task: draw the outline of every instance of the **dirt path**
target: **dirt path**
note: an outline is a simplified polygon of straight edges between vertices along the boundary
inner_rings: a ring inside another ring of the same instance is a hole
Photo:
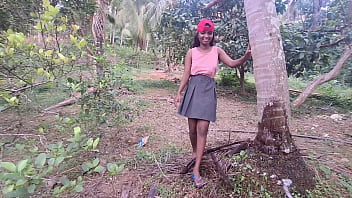
[[[127,168],[121,173],[115,176],[103,179],[94,179],[86,184],[86,190],[82,197],[123,197],[128,193],[127,197],[148,197],[148,193],[157,185],[159,197],[217,197],[226,196],[218,191],[221,184],[218,174],[211,167],[211,162],[204,161],[202,168],[207,170],[205,176],[209,183],[206,188],[201,191],[193,188],[189,174],[184,175],[178,174],[181,166],[187,163],[190,158],[190,146],[188,136],[188,128],[186,118],[177,115],[173,102],[174,93],[164,89],[154,89],[146,91],[143,95],[133,96],[147,101],[150,106],[141,113],[139,117],[128,126],[117,132],[112,132],[107,135],[109,140],[104,146],[104,151],[110,158],[114,155],[118,158],[136,158],[144,152],[152,153],[151,159],[140,163],[136,161],[133,167]],[[256,111],[256,104],[252,102],[245,102],[234,96],[232,97],[218,94],[218,120],[210,125],[210,132],[208,137],[207,148],[223,145],[231,141],[245,140],[249,138],[254,139],[254,134],[235,133],[229,134],[218,130],[232,130],[255,131],[257,122]],[[297,145],[303,154],[307,156],[307,160],[313,160],[321,162],[334,171],[352,176],[352,161],[351,146],[335,143],[299,138],[295,138]],[[297,118],[293,118],[291,133],[333,138],[352,141],[352,115],[345,115],[344,120],[335,121],[327,115],[309,115]],[[167,160],[163,164],[161,158],[154,157],[160,152],[171,148],[177,150],[168,153]],[[148,143],[142,149],[136,146],[139,138],[150,136]],[[153,79],[160,78],[160,74],[151,74]]]

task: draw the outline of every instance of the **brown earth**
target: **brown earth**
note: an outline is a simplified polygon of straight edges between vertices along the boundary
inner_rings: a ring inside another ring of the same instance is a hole
[[[126,98],[137,98],[147,101],[148,107],[142,111],[134,121],[126,126],[118,128],[104,128],[105,134],[99,146],[99,157],[102,163],[127,159],[126,168],[120,173],[114,176],[106,174],[85,176],[84,192],[75,195],[74,197],[148,197],[149,193],[156,191],[156,197],[229,197],[231,193],[225,190],[227,189],[210,157],[206,156],[202,163],[202,173],[208,183],[203,189],[195,189],[192,185],[190,174],[178,174],[189,161],[191,157],[186,118],[177,115],[173,102],[174,92],[164,89],[151,89],[141,94],[133,94],[122,96]],[[257,126],[256,103],[244,101],[236,95],[218,90],[218,97],[217,122],[211,123],[208,137],[207,148],[211,148],[226,144],[230,142],[251,139],[256,136],[252,133],[238,133],[222,132],[231,130],[246,131],[256,131]],[[347,144],[313,139],[294,137],[295,141],[304,159],[311,169],[317,173],[321,172],[323,166],[328,167],[331,171],[330,179],[338,181],[337,174],[343,174],[350,178],[352,177],[352,146]],[[330,118],[331,113],[323,112],[319,114],[294,115],[292,120],[291,133],[312,136],[342,140],[352,142],[352,113],[343,115],[343,119],[336,121]],[[54,115],[44,114],[22,120],[19,126],[16,117],[5,113],[0,115],[0,129],[4,134],[11,133],[38,134],[38,121],[49,122],[54,120]],[[268,179],[272,189],[281,189],[283,187],[276,184],[282,175],[274,170],[266,172],[258,169],[255,173],[259,175],[268,174],[268,176],[277,175]],[[161,72],[155,72],[145,77],[145,79],[175,79],[175,76],[169,76]],[[62,114],[74,114],[76,107],[65,107],[60,110]],[[149,140],[144,147],[137,147],[138,140],[149,135]],[[228,170],[229,175],[236,175],[236,169]],[[342,190],[342,195],[348,198],[348,191]]]

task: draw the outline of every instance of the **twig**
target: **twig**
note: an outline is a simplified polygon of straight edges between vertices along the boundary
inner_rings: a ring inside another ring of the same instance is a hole
[[[159,164],[159,163],[156,158],[154,154],[153,153],[153,157],[155,161],[163,176],[169,181],[171,181],[169,179],[164,173],[162,169]]]
[[[39,137],[40,143],[44,146],[43,140],[41,139],[46,139],[45,136],[41,135],[29,134],[0,134],[0,136],[32,136]]]
[[[306,138],[311,139],[322,140],[336,142],[345,144],[349,144],[352,145],[352,142],[341,140],[334,139],[328,138],[319,137],[315,136],[310,136],[295,134],[290,134],[294,137]],[[254,131],[249,131],[233,130],[220,130],[214,129],[212,131],[225,132],[242,133],[246,133],[255,134],[258,132]]]

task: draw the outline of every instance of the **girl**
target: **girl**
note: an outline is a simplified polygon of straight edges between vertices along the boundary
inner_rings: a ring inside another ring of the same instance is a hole
[[[250,50],[248,46],[244,56],[238,59],[234,60],[227,55],[224,50],[218,47],[214,46],[214,30],[215,30],[213,22],[207,19],[203,19],[198,23],[196,34],[194,38],[193,48],[188,51],[185,58],[185,65],[184,72],[175,100],[175,104],[179,114],[188,117],[189,135],[193,151],[192,157],[196,159],[195,165],[194,165],[192,177],[194,181],[194,185],[197,189],[203,186],[207,183],[200,175],[200,165],[203,154],[205,148],[207,135],[210,121],[214,122],[216,119],[216,109],[217,101],[215,87],[215,82],[214,78],[218,69],[218,62],[219,60],[230,67],[234,68],[240,66],[251,57]],[[187,84],[187,88],[181,103],[181,94]]]

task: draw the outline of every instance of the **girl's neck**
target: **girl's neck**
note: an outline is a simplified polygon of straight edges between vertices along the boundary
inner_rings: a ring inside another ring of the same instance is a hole
[[[208,50],[213,46],[207,45],[203,45],[201,44],[198,48],[202,50]]]

